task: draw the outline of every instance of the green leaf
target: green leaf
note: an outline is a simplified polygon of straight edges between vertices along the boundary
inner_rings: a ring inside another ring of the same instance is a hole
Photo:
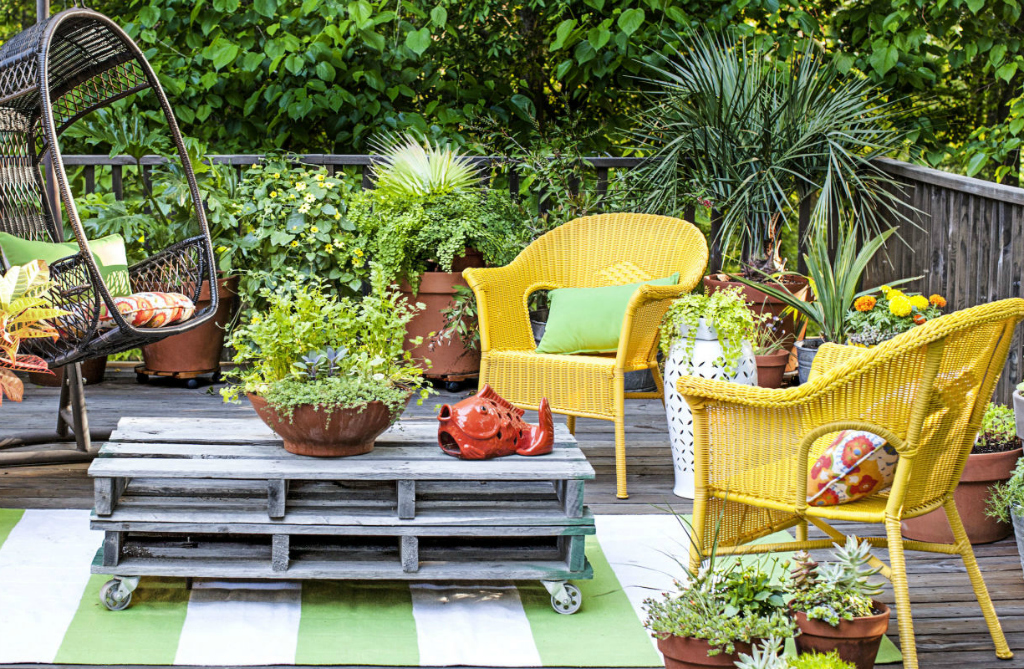
[[[139,22],[146,27],[152,27],[159,21],[159,11],[154,7],[150,5],[146,5],[139,11],[138,18]]]
[[[430,15],[431,21],[433,25],[439,28],[443,28],[447,22],[447,10],[441,6],[436,6],[431,10]]]
[[[967,176],[972,177],[978,173],[985,166],[989,159],[988,155],[984,153],[978,153],[971,157],[967,164],[966,172]]]
[[[350,15],[355,22],[357,27],[361,29],[365,28],[370,21],[372,14],[372,7],[364,0],[359,0],[349,5],[349,11]]]
[[[611,37],[610,31],[598,27],[594,27],[588,33],[588,41],[595,51],[598,51],[605,46]]]
[[[638,8],[631,8],[623,12],[619,17],[617,23],[620,30],[628,35],[631,35],[642,26],[645,18],[645,14],[643,10]]]
[[[559,23],[555,31],[556,38],[550,45],[550,51],[556,51],[564,47],[565,42],[575,27],[576,23],[576,19],[566,19]]]
[[[849,72],[856,60],[855,56],[851,54],[837,52],[834,56],[834,62],[836,67],[841,73],[845,74]]]
[[[215,52],[213,58],[213,64],[216,69],[220,69],[233,62],[238,55],[239,49],[237,45],[224,42]]]
[[[326,61],[321,61],[316,66],[315,70],[318,77],[324,81],[329,82],[334,82],[336,75],[336,70],[331,64]]]
[[[868,58],[869,63],[879,74],[884,75],[897,64],[899,58],[899,54],[897,49],[894,45],[890,44],[876,48]]]
[[[977,14],[984,6],[986,0],[966,0],[966,4],[969,9],[973,14]]]
[[[296,75],[302,70],[304,64],[302,57],[295,54],[290,54],[285,60],[285,66],[288,71]]]
[[[254,0],[254,8],[257,13],[264,17],[271,18],[275,16],[277,8],[277,0]]]
[[[285,246],[294,240],[294,236],[284,231],[278,230],[271,233],[270,238],[271,243],[276,246]]]
[[[1017,62],[1009,62],[999,67],[996,72],[997,77],[998,77],[1009,83],[1014,76],[1018,68]]]
[[[989,52],[989,61],[993,67],[998,67],[1001,63],[1005,55],[1007,48],[1005,44],[995,44]]]
[[[264,53],[256,52],[248,52],[243,59],[243,69],[250,72],[255,71],[262,63],[265,57]]]
[[[573,61],[571,59],[567,59],[562,61],[556,68],[556,78],[560,80],[564,79],[564,78],[570,69],[573,65]]]
[[[406,46],[418,56],[423,54],[431,44],[431,32],[425,27],[407,34],[405,42]]]

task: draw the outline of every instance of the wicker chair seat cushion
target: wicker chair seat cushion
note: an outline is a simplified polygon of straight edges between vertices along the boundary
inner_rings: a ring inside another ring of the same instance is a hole
[[[808,472],[808,485],[807,502],[814,506],[827,506],[847,503],[866,497],[889,487],[893,482],[899,457],[898,452],[882,438],[869,432],[854,430],[845,430],[840,433],[826,450],[814,463]]]
[[[113,297],[131,295],[131,290],[125,243],[121,235],[113,234],[94,240],[89,240],[89,248],[99,268],[101,277]],[[74,241],[61,243],[28,240],[0,231],[0,246],[9,265],[23,265],[40,259],[50,264],[81,252],[78,243]]]
[[[649,281],[628,284],[585,288],[560,288],[549,291],[549,315],[544,334],[537,348],[537,353],[570,355],[615,352],[618,347],[623,322],[630,301],[641,285],[665,286],[678,284],[680,274],[676,272],[669,276]]]
[[[195,305],[187,296],[177,293],[142,292],[128,296],[115,297],[114,302],[119,312],[126,321],[134,327],[158,328],[189,319],[195,313]],[[114,327],[116,323],[106,306],[102,304],[99,322],[100,328],[105,329]]]

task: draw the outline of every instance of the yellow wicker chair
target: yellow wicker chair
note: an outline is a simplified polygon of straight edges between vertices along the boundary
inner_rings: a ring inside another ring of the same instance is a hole
[[[660,321],[672,300],[692,290],[700,281],[708,260],[707,243],[698,229],[686,221],[670,217],[635,214],[607,214],[576,219],[538,238],[505,268],[467,269],[463,275],[475,293],[478,306],[482,353],[480,380],[517,406],[534,410],[546,396],[554,412],[568,415],[569,428],[574,432],[575,416],[615,421],[617,497],[626,498],[624,399],[663,398],[662,382],[655,359]],[[620,285],[664,277],[679,271],[680,277],[676,286],[644,286],[632,297],[623,323],[618,351],[614,356],[536,354],[527,305],[529,294],[542,289]],[[658,393],[624,393],[624,372],[651,368],[657,383]]]
[[[826,521],[844,521],[885,524],[886,538],[868,539],[876,547],[888,546],[891,567],[873,559],[893,585],[905,668],[918,668],[904,555],[904,549],[961,555],[1000,658],[1012,657],[952,497],[983,415],[1006,359],[1015,327],[1024,315],[1024,299],[1010,299],[972,308],[936,319],[870,350],[826,344],[817,354],[809,383],[791,389],[771,390],[688,377],[681,378],[677,387],[694,411],[696,480],[691,566],[707,555],[718,531],[718,554],[757,553],[822,548],[845,537]],[[839,430],[861,429],[883,436],[901,453],[893,486],[886,492],[839,506],[811,507],[806,504],[808,467]],[[903,540],[900,520],[918,516],[943,507],[956,539],[952,545]],[[764,545],[743,545],[754,538],[795,525],[797,541]],[[807,540],[807,522],[819,527],[830,539]]]

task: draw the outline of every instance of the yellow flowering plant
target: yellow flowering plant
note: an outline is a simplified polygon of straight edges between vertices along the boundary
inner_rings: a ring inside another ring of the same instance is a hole
[[[357,295],[369,276],[369,268],[361,250],[367,246],[355,224],[348,218],[348,202],[353,192],[360,189],[359,180],[342,174],[332,175],[323,167],[299,163],[298,156],[270,156],[265,162],[251,166],[244,174],[239,190],[244,207],[239,217],[241,229],[233,245],[235,263],[241,273],[240,294],[247,309],[263,310],[267,305],[265,292],[288,289],[296,280],[305,277],[323,280],[325,290],[341,297]]]
[[[849,314],[850,329],[849,342],[856,345],[871,346],[880,343],[925,322],[941,315],[946,302],[942,296],[937,294],[927,297],[921,294],[906,292],[887,285],[877,288],[879,295],[864,295],[855,301],[853,310]]]

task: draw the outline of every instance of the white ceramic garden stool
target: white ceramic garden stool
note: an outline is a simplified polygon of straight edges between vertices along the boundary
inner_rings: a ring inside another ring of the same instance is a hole
[[[708,379],[723,380],[752,386],[757,384],[757,369],[752,347],[749,342],[744,341],[734,375],[730,375],[719,363],[724,353],[714,328],[709,326],[701,319],[697,330],[692,352],[687,360],[686,349],[687,326],[681,326],[680,337],[672,346],[665,364],[665,403],[674,467],[675,481],[673,492],[676,496],[690,499],[694,498],[694,438],[692,414],[689,406],[677,390],[677,382],[682,375],[690,375]]]

